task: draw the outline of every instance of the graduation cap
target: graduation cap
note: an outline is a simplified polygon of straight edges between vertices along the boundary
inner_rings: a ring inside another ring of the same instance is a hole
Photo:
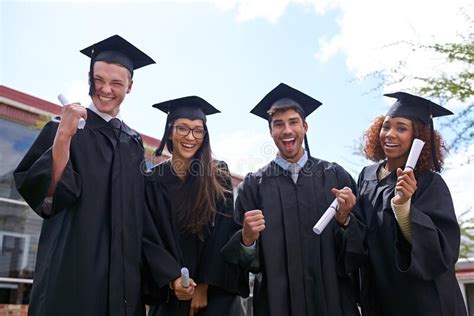
[[[90,86],[89,95],[91,96],[95,95],[95,86],[93,78],[93,66],[96,61],[103,61],[109,63],[119,64],[127,68],[130,73],[131,77],[133,77],[133,71],[150,64],[154,64],[155,61],[136,47],[118,35],[114,35],[110,37],[81,50],[80,52],[91,58],[90,67],[90,73],[89,77],[90,81]]]
[[[192,120],[196,120],[201,119],[205,124],[207,120],[205,115],[210,115],[221,112],[205,100],[197,96],[189,96],[166,101],[152,105],[153,107],[162,111],[168,115],[166,121],[164,134],[161,140],[160,145],[155,152],[156,157],[161,155],[165,145],[168,143],[168,148],[172,150],[172,146],[169,141],[169,137],[170,123],[179,118],[184,118]]]
[[[390,108],[386,114],[386,116],[407,118],[411,120],[420,121],[430,126],[430,130],[431,152],[435,170],[439,172],[440,170],[439,164],[436,155],[434,140],[434,127],[432,118],[441,116],[452,115],[453,113],[445,108],[427,99],[404,92],[396,92],[394,93],[384,94],[384,96],[396,98],[397,100]]]
[[[268,93],[250,112],[266,120],[271,121],[271,116],[268,112],[274,109],[277,109],[282,106],[287,106],[289,105],[294,106],[304,119],[320,106],[322,105],[322,103],[308,95],[283,83],[281,83]],[[310,157],[310,152],[306,133],[304,137],[305,148]]]

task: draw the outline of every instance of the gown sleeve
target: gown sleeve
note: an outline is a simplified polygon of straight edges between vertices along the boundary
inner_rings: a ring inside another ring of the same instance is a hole
[[[145,191],[145,200],[146,206],[144,218],[143,248],[144,260],[154,281],[159,288],[164,287],[171,281],[179,277],[180,273],[181,265],[166,249],[157,228],[159,219],[156,211],[158,208],[156,196],[161,193],[156,190],[155,182],[146,182]]]
[[[248,173],[238,188],[238,195],[235,202],[234,216],[234,220],[237,224],[239,228],[231,237],[222,250],[223,255],[229,262],[240,265],[241,269],[247,272],[257,273],[260,271],[259,262],[259,239],[256,243],[256,249],[250,254],[242,249],[241,239],[244,214],[247,211],[255,209],[261,209],[259,201],[258,190],[259,182],[261,178],[253,173]]]
[[[58,126],[58,122],[50,121],[43,129],[14,172],[14,177],[17,189],[28,204],[38,215],[44,218],[48,218],[69,207],[75,203],[81,194],[81,180],[79,175],[74,169],[71,160],[68,161],[62,177],[58,183],[51,205],[44,202],[47,197],[47,192],[51,181],[52,167],[52,147]]]
[[[400,232],[397,233],[395,246],[396,252],[397,267],[401,272],[405,272],[415,277],[425,280],[432,280],[452,267],[458,259],[460,242],[460,229],[456,218],[451,195],[447,186],[441,176],[433,172],[429,172],[418,179],[418,188],[413,197],[410,210],[412,227],[412,238],[411,245],[404,238]]]
[[[363,223],[361,213],[358,206],[357,202],[351,211],[349,224],[345,229],[336,225],[337,229],[335,231],[336,244],[337,250],[338,272],[341,275],[356,271],[364,262],[366,259],[366,252],[364,244],[365,226]],[[351,175],[341,167],[337,165],[337,171],[338,183],[340,184],[341,188],[346,186],[349,187],[357,198],[358,192],[356,184]]]

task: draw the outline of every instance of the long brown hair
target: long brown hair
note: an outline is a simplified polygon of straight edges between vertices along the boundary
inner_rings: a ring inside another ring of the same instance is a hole
[[[226,193],[232,192],[230,173],[226,166],[213,159],[210,144],[210,139],[206,124],[204,124],[206,133],[202,143],[188,167],[188,171],[182,184],[178,191],[179,195],[177,203],[177,219],[180,229],[184,232],[198,235],[200,239],[204,239],[206,231],[207,225],[212,222],[218,212],[217,208],[219,203],[225,201],[226,197]]]
[[[386,157],[380,142],[380,132],[386,116],[377,116],[374,120],[370,127],[364,132],[364,152],[367,159],[377,162],[386,158]],[[416,166],[416,171],[426,171],[428,170],[435,171],[435,167],[433,161],[431,153],[430,130],[429,126],[425,125],[420,121],[415,121],[411,120],[414,132],[414,138],[418,138],[425,142],[425,143]],[[444,163],[444,158],[447,152],[447,147],[440,134],[435,130],[434,140],[436,156],[441,169]]]

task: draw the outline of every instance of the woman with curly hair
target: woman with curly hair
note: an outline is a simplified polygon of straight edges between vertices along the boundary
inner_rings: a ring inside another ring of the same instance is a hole
[[[155,316],[174,315],[178,316],[201,315],[222,315],[237,316],[242,315],[239,293],[239,267],[224,261],[220,251],[229,239],[239,228],[233,220],[233,199],[230,173],[225,163],[214,160],[211,151],[209,134],[206,123],[206,115],[220,112],[202,98],[191,96],[155,104],[154,107],[168,114],[164,135],[155,155],[161,156],[165,143],[172,157],[152,168],[145,180],[145,197],[150,221],[156,229],[145,234],[144,247],[145,263],[152,274],[144,277],[146,301],[152,305],[149,315]],[[182,267],[189,269],[190,285],[183,284],[180,272]],[[152,290],[151,277],[156,285],[158,294],[154,297]],[[167,252],[161,251],[163,246]]]
[[[366,244],[368,252],[368,263],[362,270],[362,283],[361,302],[363,314],[380,316],[393,315],[405,316],[436,315],[451,316],[466,315],[466,310],[458,283],[455,276],[455,264],[458,259],[460,242],[460,230],[457,222],[449,189],[438,173],[442,167],[446,149],[441,137],[433,128],[432,117],[448,115],[453,113],[432,102],[420,97],[401,92],[385,95],[397,99],[386,115],[376,118],[365,134],[365,145],[364,149],[366,157],[376,163],[363,169],[358,179],[359,197],[359,204],[367,229]],[[415,170],[403,171],[415,137],[425,142]]]

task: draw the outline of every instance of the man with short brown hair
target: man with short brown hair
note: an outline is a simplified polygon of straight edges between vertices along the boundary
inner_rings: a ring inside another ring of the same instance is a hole
[[[251,112],[269,121],[271,135],[279,151],[275,159],[256,172],[248,174],[239,187],[235,210],[236,220],[244,226],[231,240],[224,252],[228,260],[240,263],[243,268],[257,274],[254,291],[254,315],[285,316],[289,315],[326,316],[358,315],[351,275],[364,258],[362,237],[363,228],[352,211],[356,202],[356,187],[352,177],[340,166],[310,156],[306,135],[308,128],[306,117],[322,104],[318,101],[286,84],[280,84],[263,98]],[[312,231],[314,225],[336,197],[339,205],[335,218],[319,236]]]

